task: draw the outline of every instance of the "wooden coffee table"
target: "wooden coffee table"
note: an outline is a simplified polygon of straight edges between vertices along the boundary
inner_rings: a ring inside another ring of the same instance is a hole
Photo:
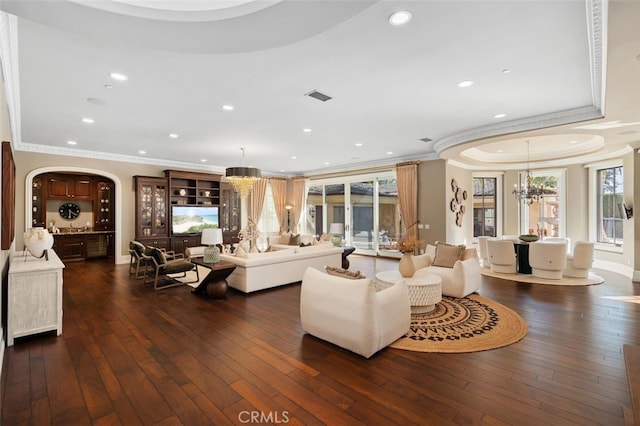
[[[209,269],[209,273],[205,276],[197,287],[192,290],[192,293],[197,294],[202,294],[206,293],[209,297],[216,298],[225,298],[228,289],[228,285],[226,278],[235,270],[236,265],[230,262],[222,261],[218,263],[205,263],[202,258],[192,258],[191,262],[195,264]]]

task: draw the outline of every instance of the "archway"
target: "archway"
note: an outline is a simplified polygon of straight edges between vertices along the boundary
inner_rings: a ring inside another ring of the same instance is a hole
[[[127,263],[127,257],[121,254],[122,236],[122,183],[118,176],[102,170],[81,167],[67,166],[64,167],[56,166],[54,167],[46,167],[35,169],[28,173],[25,180],[25,228],[29,226],[32,222],[32,215],[31,202],[33,194],[32,190],[34,177],[44,173],[56,172],[60,173],[69,172],[88,174],[106,177],[112,180],[115,186],[114,190],[115,192],[114,198],[115,202],[115,244],[114,263]]]

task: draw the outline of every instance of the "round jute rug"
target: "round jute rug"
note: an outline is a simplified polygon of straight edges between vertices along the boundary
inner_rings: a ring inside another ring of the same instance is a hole
[[[503,347],[514,343],[522,339],[527,333],[527,325],[524,319],[511,309],[496,302],[478,295],[473,294],[464,298],[442,297],[442,301],[438,303],[433,311],[424,314],[412,315],[410,329],[407,334],[390,345],[390,347],[399,349],[424,352],[460,353],[481,351]]]

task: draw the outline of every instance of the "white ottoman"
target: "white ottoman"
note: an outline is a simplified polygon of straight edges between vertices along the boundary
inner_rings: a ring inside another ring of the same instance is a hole
[[[398,271],[392,271],[384,271],[376,274],[376,279],[383,286],[387,286],[392,285],[401,280],[404,280],[408,288],[412,314],[417,314],[429,312],[435,309],[435,304],[441,301],[442,297],[442,280],[438,275],[427,273],[405,279]]]

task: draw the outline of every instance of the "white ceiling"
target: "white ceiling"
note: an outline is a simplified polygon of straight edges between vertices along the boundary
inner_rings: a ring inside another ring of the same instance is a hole
[[[527,160],[527,141],[536,166],[582,162],[609,157],[640,145],[640,1],[605,2],[599,0],[531,1],[506,0],[434,1],[312,0],[230,1],[212,6],[210,1],[79,0],[21,1],[3,0],[0,9],[17,17],[17,27],[1,32],[16,44],[3,42],[3,69],[16,90],[9,100],[16,112],[16,149],[218,170],[243,164],[241,147],[246,147],[246,165],[258,167],[268,174],[307,174],[416,159],[445,158],[460,166],[481,169],[520,168]],[[409,10],[414,18],[405,26],[395,28],[387,22],[392,11]],[[324,103],[305,95],[315,89],[334,98]],[[617,121],[620,126],[597,130],[583,126]],[[114,71],[126,74],[129,80],[120,83],[108,77]],[[466,89],[456,86],[463,79],[476,82]],[[94,118],[95,124],[82,123],[83,117]],[[222,105],[234,105],[234,111],[223,111]]]

